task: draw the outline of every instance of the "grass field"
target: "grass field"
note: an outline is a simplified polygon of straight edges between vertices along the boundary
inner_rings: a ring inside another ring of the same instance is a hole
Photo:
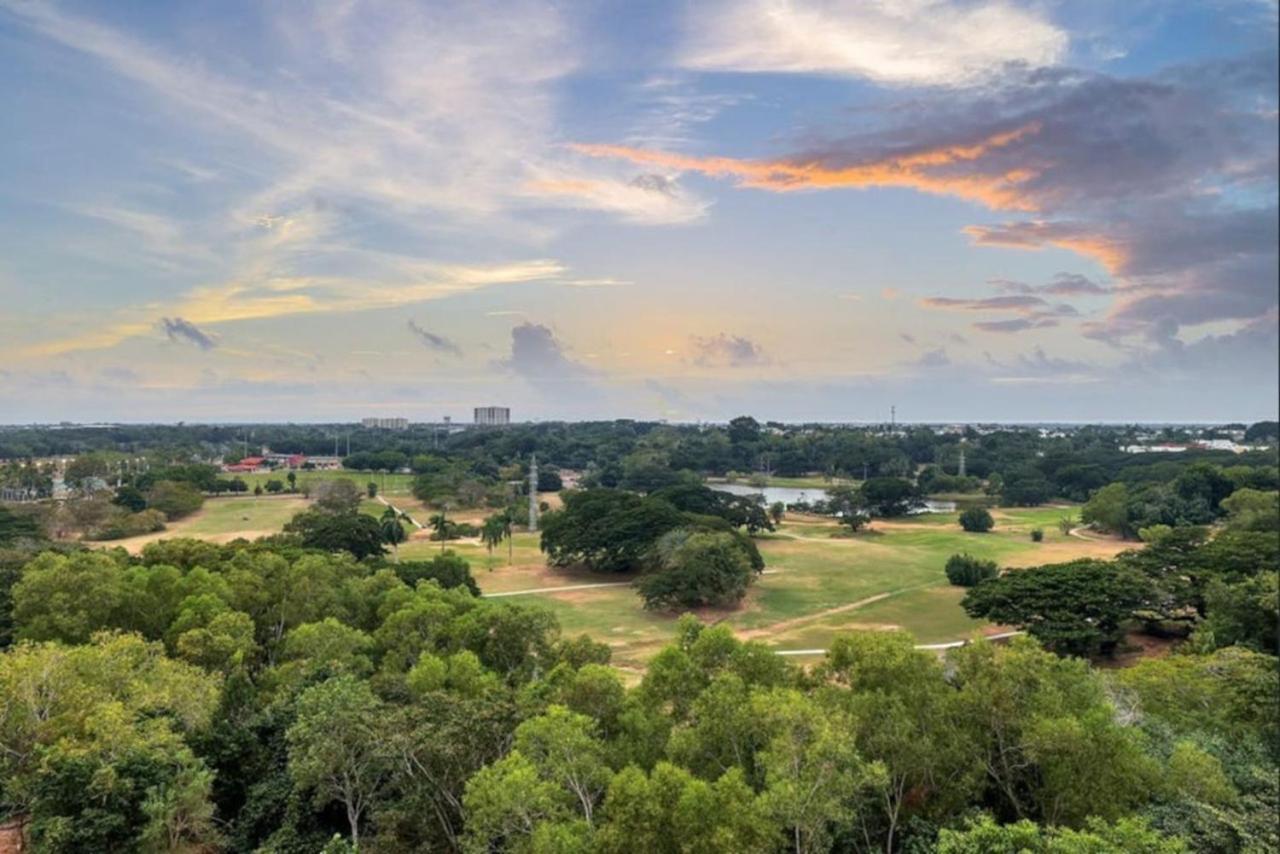
[[[1022,509],[994,508],[995,530],[986,534],[967,534],[958,527],[956,514],[929,514],[875,523],[854,536],[827,518],[792,514],[777,531],[756,540],[768,567],[738,608],[701,610],[698,615],[707,622],[726,622],[742,637],[758,639],[780,650],[825,648],[840,631],[864,628],[909,630],[922,644],[958,640],[987,627],[968,618],[958,604],[964,592],[947,584],[942,569],[949,555],[963,551],[1014,568],[1090,556],[1108,557],[1128,545],[1117,541],[1080,539],[1060,532],[1057,522],[1064,516],[1078,517],[1078,507],[1058,506]],[[504,544],[491,555],[476,539],[452,541],[445,546],[467,558],[485,594],[518,594],[502,601],[539,603],[556,613],[566,634],[585,633],[610,645],[619,666],[635,670],[673,637],[676,615],[644,611],[627,575],[605,575],[547,567],[536,535],[518,530],[510,545]],[[210,498],[201,511],[158,534],[110,543],[137,551],[148,542],[164,537],[191,536],[222,542],[241,536],[254,537],[279,531],[289,518],[308,504],[301,496]],[[400,560],[430,558],[441,551],[440,544],[429,540],[427,530],[410,530],[410,538],[397,551]],[[425,524],[431,511],[410,497],[387,492],[388,500]],[[377,517],[386,508],[377,500],[365,500],[360,509]],[[1034,527],[1044,530],[1044,542],[1034,543],[1029,534]],[[451,518],[481,518],[485,512],[450,514]]]
[[[299,490],[305,484],[326,480],[343,479],[352,480],[363,492],[369,482],[378,483],[380,493],[388,495],[410,495],[414,478],[413,474],[365,472],[340,469],[338,470],[299,470],[295,472]],[[251,490],[258,484],[264,485],[269,480],[279,480],[287,484],[287,471],[282,470],[275,472],[265,472],[243,473],[236,475],[246,482]]]
[[[985,626],[968,618],[958,604],[964,592],[947,584],[942,569],[949,555],[962,551],[1009,566],[1026,566],[1087,556],[1109,556],[1125,546],[1117,541],[1086,541],[1060,533],[1055,522],[1064,515],[1077,515],[1078,507],[995,510],[996,529],[986,534],[967,534],[958,527],[955,514],[934,514],[872,524],[871,530],[851,537],[827,518],[793,516],[774,534],[757,541],[768,567],[740,607],[729,610],[705,609],[698,615],[708,622],[726,622],[742,637],[759,639],[779,649],[825,648],[838,632],[859,628],[906,629],[924,644],[962,639]],[[636,668],[673,636],[675,616],[644,611],[629,584],[631,577],[548,569],[539,551],[536,536],[518,532],[510,566],[504,545],[491,559],[478,543],[456,542],[447,546],[470,559],[480,587],[488,594],[537,589],[602,584],[617,586],[544,592],[509,598],[519,602],[539,602],[555,612],[567,634],[583,632],[612,645],[618,665]],[[430,557],[441,546],[419,538],[401,547],[401,558]],[[1044,529],[1044,542],[1031,542],[1030,530]]]

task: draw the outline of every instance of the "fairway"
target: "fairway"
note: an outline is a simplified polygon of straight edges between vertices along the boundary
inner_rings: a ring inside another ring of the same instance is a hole
[[[370,482],[377,484],[379,493],[390,495],[410,495],[415,476],[407,473],[392,473],[343,470],[309,470],[301,469],[295,471],[297,489],[301,490],[304,486],[327,480],[345,479],[353,481],[363,493]],[[271,480],[279,480],[287,486],[288,470],[279,471],[240,473],[229,476],[237,477],[246,482],[251,491],[256,485],[264,485]]]
[[[903,629],[911,632],[921,644],[959,640],[990,627],[969,618],[958,605],[964,591],[947,583],[942,569],[949,556],[962,551],[1008,566],[1028,566],[1083,557],[1108,557],[1130,545],[1115,540],[1087,541],[1061,533],[1055,522],[1064,516],[1078,515],[1078,507],[998,508],[995,531],[973,535],[960,530],[954,514],[933,514],[873,523],[870,530],[851,537],[831,519],[796,515],[784,522],[776,533],[756,540],[768,567],[737,609],[702,609],[697,614],[707,622],[724,622],[742,637],[759,640],[781,650],[826,647],[840,631],[859,629]],[[540,590],[527,596],[504,597],[504,601],[537,602],[555,611],[566,634],[583,632],[612,646],[616,664],[636,668],[671,639],[676,615],[645,611],[630,585],[545,592],[545,588],[632,581],[634,577],[547,568],[534,534],[517,533],[510,565],[504,544],[491,558],[476,542],[459,541],[447,546],[470,560],[479,585],[488,593]],[[401,558],[426,557],[439,552],[439,544],[417,539],[401,547]],[[1032,528],[1044,530],[1044,542],[1031,542]]]
[[[1131,544],[1105,539],[1084,539],[1062,533],[1057,524],[1062,517],[1078,517],[1079,507],[993,508],[996,528],[987,534],[968,534],[958,527],[956,514],[927,514],[877,522],[854,536],[827,517],[792,514],[775,532],[756,539],[767,566],[738,608],[698,610],[703,621],[728,624],[740,637],[758,640],[780,650],[825,648],[839,632],[860,629],[909,630],[921,644],[959,640],[991,627],[969,618],[959,606],[964,591],[947,583],[942,569],[949,556],[963,551],[1008,567],[1023,567],[1084,557],[1109,557]],[[537,534],[517,530],[511,542],[502,544],[491,553],[475,538],[451,541],[444,547],[466,557],[482,590],[506,601],[544,605],[556,614],[566,635],[584,633],[611,646],[617,665],[634,670],[671,639],[677,614],[645,611],[631,585],[635,577],[547,567]],[[200,512],[174,523],[164,532],[112,542],[134,552],[158,538],[190,536],[217,542],[274,534],[309,502],[300,496],[209,498]],[[429,559],[441,552],[441,545],[428,539],[429,531],[409,528],[409,539],[398,548],[398,560]],[[387,492],[393,503],[425,524],[433,511],[412,498]],[[377,517],[386,509],[380,501],[365,499],[361,510]],[[478,522],[488,511],[450,513],[450,518]],[[1044,531],[1044,540],[1036,544],[1029,536],[1034,527]],[[364,473],[344,473],[347,478],[368,478]],[[311,473],[316,479],[335,473]]]
[[[280,532],[286,522],[310,503],[300,496],[208,497],[201,509],[187,517],[168,523],[166,529],[156,533],[97,543],[105,547],[120,546],[134,554],[149,542],[178,537],[191,537],[216,542],[228,542],[237,538],[253,539]]]

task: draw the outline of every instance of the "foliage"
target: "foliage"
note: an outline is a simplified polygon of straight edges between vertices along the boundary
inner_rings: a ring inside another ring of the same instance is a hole
[[[871,516],[880,517],[894,517],[903,516],[924,505],[917,487],[908,480],[895,477],[876,477],[864,481],[860,488],[860,492],[863,505]]]
[[[565,566],[580,563],[593,570],[607,572],[622,572],[640,568],[652,545],[664,534],[680,526],[685,520],[680,511],[664,500],[611,489],[592,489],[563,493],[564,509],[545,514],[542,521],[541,546],[552,565]]]
[[[155,483],[147,493],[147,504],[149,508],[160,511],[169,520],[175,520],[191,514],[202,507],[204,499],[198,488],[185,482],[163,480]]]
[[[297,514],[285,527],[285,531],[297,535],[299,543],[305,547],[329,551],[347,551],[359,559],[371,556],[381,556],[384,552],[384,536],[379,520],[365,514],[350,512],[336,513],[319,510],[310,510]]]
[[[1022,628],[1052,650],[1069,655],[1094,655],[1113,651],[1122,638],[1125,623],[1140,608],[1152,600],[1151,583],[1132,569],[1102,561],[1085,559],[1009,572],[971,588],[961,604],[970,615]]]
[[[984,560],[965,554],[955,554],[948,559],[945,566],[945,572],[948,580],[951,584],[962,587],[973,587],[981,582],[999,576],[999,569],[994,561]]]
[[[728,533],[699,533],[683,528],[666,533],[655,545],[654,567],[636,583],[646,608],[725,606],[737,603],[745,594],[754,574],[750,556],[741,543]]]
[[[960,513],[958,521],[961,528],[967,532],[974,533],[984,533],[990,531],[994,526],[994,520],[991,514],[985,507],[973,506],[966,509]]]

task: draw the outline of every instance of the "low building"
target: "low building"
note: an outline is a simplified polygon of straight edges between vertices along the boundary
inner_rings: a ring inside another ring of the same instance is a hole
[[[245,457],[236,463],[223,466],[224,472],[254,472],[263,467],[266,461],[263,457],[257,456]]]
[[[474,424],[478,426],[504,426],[510,424],[510,409],[506,407],[490,406],[488,407],[475,407],[474,412]]]

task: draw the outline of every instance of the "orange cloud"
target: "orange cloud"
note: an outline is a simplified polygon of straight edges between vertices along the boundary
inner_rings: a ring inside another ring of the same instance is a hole
[[[997,209],[1036,210],[1035,203],[1020,188],[1038,173],[1025,168],[957,175],[950,167],[976,161],[1041,129],[1036,121],[1015,129],[995,134],[975,143],[942,146],[911,153],[891,156],[849,166],[831,166],[821,158],[764,160],[750,160],[722,157],[698,157],[618,145],[596,144],[574,144],[573,150],[591,157],[621,159],[637,164],[737,179],[740,186],[782,192],[798,190],[858,187],[907,187],[930,193],[959,196]]]
[[[994,226],[967,226],[962,230],[972,238],[976,245],[1029,250],[1035,251],[1051,246],[1067,250],[1097,261],[1112,274],[1122,274],[1129,259],[1128,251],[1122,242],[1104,235],[1089,232],[1072,224],[1038,221],[1031,221]]]

